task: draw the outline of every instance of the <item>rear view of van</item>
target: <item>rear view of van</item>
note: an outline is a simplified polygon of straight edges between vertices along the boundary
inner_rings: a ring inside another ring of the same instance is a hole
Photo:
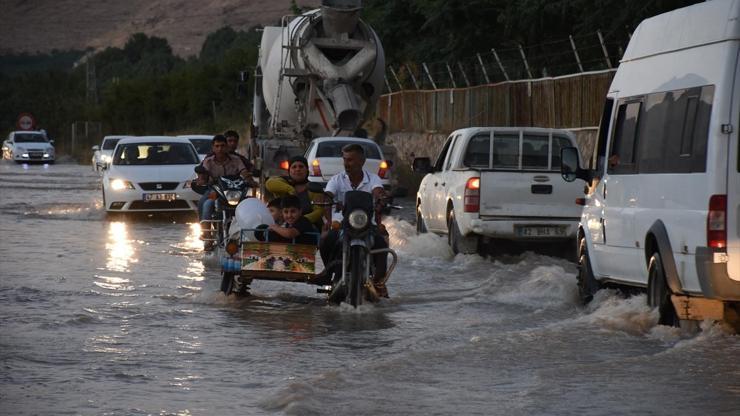
[[[584,302],[607,283],[647,288],[649,305],[659,308],[661,324],[677,325],[683,320],[711,319],[736,321],[740,307],[740,147],[738,136],[740,125],[740,0],[715,0],[672,11],[643,21],[633,35],[607,95],[593,162],[594,170],[581,169],[569,148],[563,151],[563,176],[567,181],[579,177],[588,181],[591,189],[582,215],[579,232],[579,291]]]

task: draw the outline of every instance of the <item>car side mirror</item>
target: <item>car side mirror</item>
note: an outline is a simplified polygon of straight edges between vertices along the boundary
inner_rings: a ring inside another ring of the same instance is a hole
[[[428,157],[422,157],[413,159],[412,169],[414,172],[421,173],[431,173],[432,171],[431,159]]]
[[[94,151],[99,151],[99,149],[100,149],[98,145],[93,145],[91,149]]]
[[[324,188],[321,183],[315,182],[310,182],[310,180],[307,184],[307,188],[309,192],[318,193],[324,193]]]
[[[592,171],[580,167],[578,151],[576,147],[566,147],[561,149],[561,175],[564,180],[568,182],[572,182],[579,178],[588,182],[592,179]]]

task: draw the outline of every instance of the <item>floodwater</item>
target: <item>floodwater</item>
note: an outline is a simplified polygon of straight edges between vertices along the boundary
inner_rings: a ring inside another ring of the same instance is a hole
[[[565,260],[531,253],[491,260],[472,255],[452,256],[443,237],[415,234],[408,221],[390,219],[387,224],[401,261],[389,285],[391,299],[356,310],[326,305],[324,297],[308,285],[255,282],[251,299],[225,298],[219,291],[219,271],[203,263],[193,218],[107,219],[101,209],[100,177],[86,166],[68,164],[24,166],[2,161],[0,171],[0,415],[248,415],[269,414],[428,415],[606,415],[625,414],[736,415],[740,406],[740,339],[717,324],[703,323],[701,333],[688,333],[656,325],[657,313],[645,306],[645,295],[625,299],[610,291],[601,292],[587,308],[576,303],[575,265]]]

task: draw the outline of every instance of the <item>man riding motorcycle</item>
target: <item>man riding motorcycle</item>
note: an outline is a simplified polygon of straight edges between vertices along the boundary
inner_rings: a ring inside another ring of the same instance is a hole
[[[372,194],[375,201],[383,201],[386,197],[380,178],[375,174],[363,169],[366,157],[362,146],[358,144],[348,144],[342,150],[342,154],[345,171],[334,175],[326,185],[325,193],[336,201],[336,207],[332,215],[332,220],[341,221],[342,204],[346,191],[364,191]],[[384,279],[387,269],[387,253],[373,254],[375,269],[375,273],[373,277],[373,284],[379,296],[388,297],[388,293],[384,283]],[[336,258],[336,253],[341,251],[336,249],[339,239],[339,232],[330,229],[320,245],[320,254],[325,265],[329,264]],[[388,248],[387,234],[375,233],[373,249]]]
[[[240,176],[248,181],[251,177],[247,168],[239,157],[229,153],[226,138],[222,135],[215,135],[212,141],[212,155],[207,156],[203,161],[196,169],[197,177],[196,184],[200,186],[211,185],[222,176]],[[209,198],[210,192],[205,191],[198,204],[199,215],[200,221],[210,219],[214,209],[215,201]]]

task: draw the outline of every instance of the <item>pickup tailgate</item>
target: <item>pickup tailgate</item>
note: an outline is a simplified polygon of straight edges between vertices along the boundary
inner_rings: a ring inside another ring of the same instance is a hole
[[[495,217],[520,218],[524,220],[580,220],[582,206],[576,204],[576,199],[584,197],[582,182],[565,182],[558,172],[535,172],[482,170],[481,174],[480,189],[480,218]]]

